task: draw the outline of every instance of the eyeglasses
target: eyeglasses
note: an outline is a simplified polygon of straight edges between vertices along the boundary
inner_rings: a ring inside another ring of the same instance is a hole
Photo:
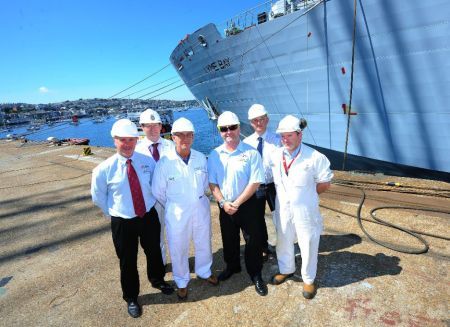
[[[237,123],[236,125],[224,126],[220,126],[219,128],[220,132],[226,132],[229,131],[227,130],[232,131],[236,130],[239,126]]]

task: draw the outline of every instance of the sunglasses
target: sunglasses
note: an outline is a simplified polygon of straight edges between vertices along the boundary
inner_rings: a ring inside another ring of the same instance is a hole
[[[239,126],[237,123],[236,125],[224,126],[219,127],[220,132],[227,132],[229,129],[229,131],[233,131],[237,129]]]

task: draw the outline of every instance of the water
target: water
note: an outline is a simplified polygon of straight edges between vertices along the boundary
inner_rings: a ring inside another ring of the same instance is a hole
[[[78,125],[73,125],[68,122],[56,124],[52,126],[43,125],[40,130],[30,132],[25,128],[29,126],[18,127],[10,132],[6,132],[0,133],[0,138],[5,138],[7,134],[18,134],[16,135],[26,134],[27,139],[35,141],[46,141],[48,137],[55,137],[59,139],[74,138],[86,138],[90,139],[90,145],[108,147],[114,147],[113,141],[110,135],[110,130],[116,119],[112,117],[101,123],[94,123],[92,119],[80,119]],[[193,148],[205,154],[207,154],[214,148],[223,142],[216,127],[216,121],[211,121],[204,110],[200,108],[191,108],[184,111],[174,111],[174,119],[184,117],[188,119],[193,123],[196,130],[194,141]]]

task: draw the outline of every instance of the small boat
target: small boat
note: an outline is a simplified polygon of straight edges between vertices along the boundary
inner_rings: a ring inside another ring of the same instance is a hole
[[[63,141],[71,145],[89,145],[90,140],[87,138],[70,138],[63,140]]]
[[[73,115],[72,118],[71,124],[73,125],[77,125],[79,124],[79,120],[77,115]]]
[[[98,123],[103,123],[105,120],[105,118],[103,117],[98,116],[98,117],[93,118],[93,123],[97,124]]]
[[[33,131],[38,130],[42,127],[38,124],[33,124],[28,127],[27,128],[28,131]]]

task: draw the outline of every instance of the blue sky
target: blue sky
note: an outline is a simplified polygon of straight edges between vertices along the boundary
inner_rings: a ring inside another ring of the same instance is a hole
[[[185,35],[210,22],[221,24],[231,17],[262,2],[255,0],[208,1],[204,0],[177,1],[129,0],[4,0],[0,6],[0,39],[2,44],[0,54],[0,103],[20,102],[31,103],[46,103],[89,98],[107,98],[158,70],[168,64],[171,51]],[[177,75],[175,70],[170,67],[157,75],[120,96],[130,93]],[[185,86],[157,98],[181,100],[194,98]]]

